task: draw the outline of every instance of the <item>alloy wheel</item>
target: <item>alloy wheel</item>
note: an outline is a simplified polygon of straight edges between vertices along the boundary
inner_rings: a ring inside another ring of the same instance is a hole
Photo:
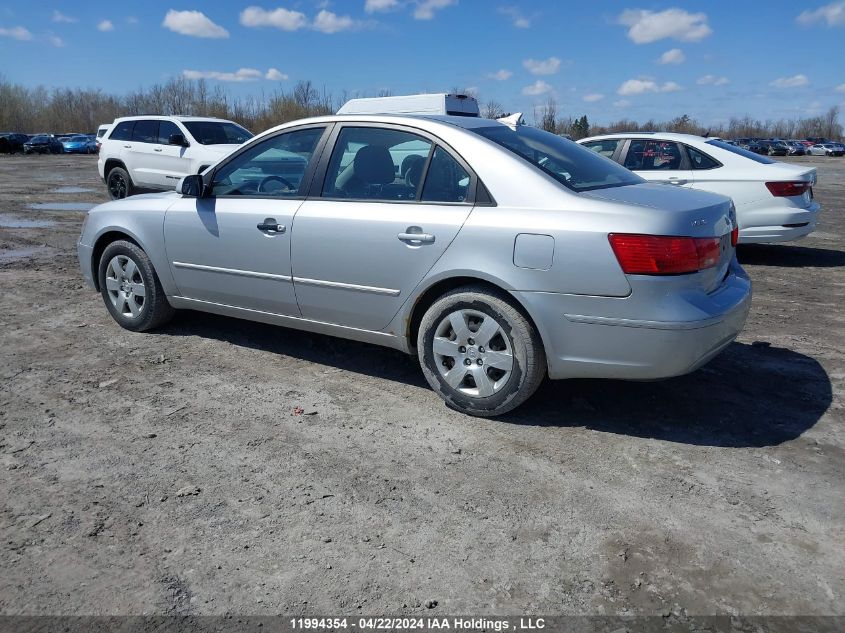
[[[108,188],[110,193],[114,199],[124,199],[127,195],[127,183],[121,174],[110,174]]]

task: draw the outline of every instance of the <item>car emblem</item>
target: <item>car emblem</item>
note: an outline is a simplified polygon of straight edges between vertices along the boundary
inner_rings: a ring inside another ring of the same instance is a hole
[[[692,221],[692,226],[695,227],[703,226],[707,224],[707,223],[706,219],[697,219]]]

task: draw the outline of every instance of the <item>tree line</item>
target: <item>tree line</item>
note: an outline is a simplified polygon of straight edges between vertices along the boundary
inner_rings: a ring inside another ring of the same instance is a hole
[[[344,91],[336,98],[324,89],[320,90],[310,81],[298,81],[290,91],[276,90],[271,93],[244,97],[232,96],[221,84],[211,86],[203,79],[194,80],[181,77],[121,96],[110,94],[98,89],[27,87],[13,83],[0,76],[0,131],[32,133],[45,132],[94,132],[101,123],[111,123],[116,117],[149,114],[177,114],[220,117],[236,121],[256,133],[291,120],[333,113],[351,96]],[[559,114],[559,107],[555,99],[550,98],[533,109],[534,124],[546,130],[577,139],[592,135],[617,132],[646,131],[678,132],[729,138],[757,137],[774,138],[843,137],[843,128],[839,121],[840,108],[836,105],[820,116],[764,121],[747,116],[731,118],[726,124],[706,125],[685,114],[666,121],[649,120],[644,122],[622,119],[603,125],[591,124],[586,114],[576,117]],[[496,118],[509,114],[499,102],[489,99],[481,105],[481,116]],[[383,91],[374,96],[389,96],[389,91]],[[467,92],[456,88],[452,92]]]

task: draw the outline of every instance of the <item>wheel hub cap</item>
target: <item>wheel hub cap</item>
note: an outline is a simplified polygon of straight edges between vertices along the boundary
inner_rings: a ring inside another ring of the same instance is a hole
[[[507,383],[513,372],[513,353],[509,339],[502,327],[493,317],[477,310],[463,309],[451,313],[442,320],[435,331],[433,342],[433,353],[438,371],[448,385],[468,396],[478,398],[488,397],[500,391]]]
[[[109,298],[112,304],[123,317],[133,319],[140,317],[145,301],[145,285],[137,264],[131,259],[124,255],[117,255],[110,260],[106,268],[105,286]]]

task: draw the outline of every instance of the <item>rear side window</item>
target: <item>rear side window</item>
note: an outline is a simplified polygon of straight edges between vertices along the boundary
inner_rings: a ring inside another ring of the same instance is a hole
[[[162,120],[160,123],[158,133],[158,144],[169,144],[170,136],[177,134],[184,136],[184,134],[180,128],[174,123],[172,121]]]
[[[131,140],[134,126],[136,121],[132,120],[133,121],[124,121],[117,124],[114,128],[109,136],[109,139],[116,140],[122,140],[127,141]]]
[[[132,135],[132,142],[156,143],[158,138],[159,120],[140,120],[136,122]]]
[[[612,158],[621,144],[624,142],[624,139],[605,139],[583,143],[582,144],[583,146],[599,154],[608,158]]]
[[[623,166],[633,171],[676,170],[681,168],[682,158],[679,145],[674,142],[655,140],[632,139],[630,143]]]
[[[470,175],[451,155],[442,148],[438,146],[435,150],[426,173],[421,200],[425,202],[460,203],[465,201],[470,183]]]
[[[697,170],[705,170],[719,167],[722,165],[709,156],[690,146],[686,146],[687,151],[689,156],[692,169]]]
[[[323,189],[323,195],[329,197],[386,201],[417,200],[425,165],[433,144],[428,140],[415,134],[399,130],[368,127],[346,127],[340,132],[330,160]]]

